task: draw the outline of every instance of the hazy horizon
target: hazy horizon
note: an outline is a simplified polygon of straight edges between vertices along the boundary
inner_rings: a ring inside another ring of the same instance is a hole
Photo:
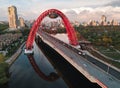
[[[101,16],[102,15],[106,15],[108,20],[112,20],[113,19],[119,21],[120,21],[120,5],[119,0],[90,0],[92,1],[86,0],[62,0],[58,1],[54,0],[19,0],[21,1],[15,0],[0,0],[0,12],[3,14],[0,14],[0,21],[8,21],[8,7],[12,5],[16,6],[17,7],[17,11],[18,17],[22,17],[26,20],[30,20],[35,19],[43,12],[48,9],[55,8],[61,10],[70,20],[74,21],[78,21],[82,22],[92,20],[100,20]]]

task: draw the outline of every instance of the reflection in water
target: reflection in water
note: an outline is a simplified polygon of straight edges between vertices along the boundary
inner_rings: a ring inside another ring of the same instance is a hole
[[[36,45],[36,43],[34,43],[34,48],[35,52],[34,53],[34,57],[32,56],[28,56],[24,54],[24,51],[22,52],[18,58],[11,66],[9,70],[9,73],[11,73],[10,79],[8,84],[8,88],[59,88],[57,87],[62,88],[68,88],[67,84],[66,84],[62,78],[57,75],[58,74],[51,64],[49,62],[41,51]]]
[[[27,55],[28,58],[32,66],[37,73],[40,77],[47,81],[54,81],[58,79],[59,77],[56,73],[52,72],[47,76],[41,71],[36,63],[34,58],[33,55]]]

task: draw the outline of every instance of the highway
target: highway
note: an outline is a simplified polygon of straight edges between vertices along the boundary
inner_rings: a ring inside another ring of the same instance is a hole
[[[93,64],[97,66],[107,73],[108,73],[113,76],[119,80],[120,80],[120,72],[111,67],[110,66],[103,63],[88,55],[85,55],[85,58]]]
[[[98,61],[87,55],[84,55],[84,56],[78,52],[81,52],[79,51],[73,47],[59,40],[48,35],[44,33],[39,34],[41,35],[44,42],[49,44],[49,46],[51,42],[52,46],[50,46],[54,48],[54,49],[59,51],[63,53],[60,54],[64,53],[65,54],[61,56],[69,57],[70,59],[68,60],[67,58],[66,60],[71,63],[74,67],[86,76],[87,78],[92,79],[92,77],[94,77],[104,84],[109,88],[118,88],[120,87],[119,83],[120,85],[120,80],[116,79],[117,77],[120,78],[119,75],[119,73],[114,70],[106,65]],[[116,78],[112,76],[112,75],[116,75]],[[109,72],[110,74],[107,73]],[[104,86],[103,88],[105,88]]]

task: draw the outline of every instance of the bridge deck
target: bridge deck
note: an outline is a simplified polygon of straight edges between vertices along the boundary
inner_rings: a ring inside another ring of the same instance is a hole
[[[99,83],[99,84],[104,87],[101,88],[107,88],[103,86],[105,85],[101,85],[99,82],[99,81],[106,85],[108,88],[119,88],[120,86],[120,80],[117,79],[111,75],[107,73],[95,65],[93,64],[83,57],[69,48],[65,46],[64,42],[62,45],[58,40],[46,35],[47,34],[42,33],[40,37],[42,37],[43,41],[52,47],[58,52],[70,63],[79,71],[90,80],[90,81]],[[100,81],[95,80],[97,79]]]

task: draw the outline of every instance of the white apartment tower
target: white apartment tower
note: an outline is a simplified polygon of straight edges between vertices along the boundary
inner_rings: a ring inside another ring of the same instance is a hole
[[[17,9],[15,6],[12,6],[8,7],[8,14],[9,24],[9,28],[16,29],[18,26],[18,22]]]

